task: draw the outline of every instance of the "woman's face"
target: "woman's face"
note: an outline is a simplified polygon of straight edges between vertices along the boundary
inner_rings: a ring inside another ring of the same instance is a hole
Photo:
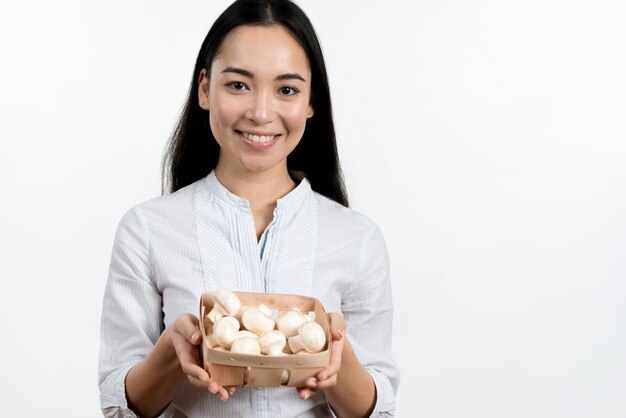
[[[282,26],[240,26],[232,31],[225,39],[217,56],[213,61],[209,79],[203,71],[200,76],[199,100],[201,108],[210,111],[210,123],[211,129],[221,149],[218,164],[219,169],[244,173],[286,173],[286,158],[298,144],[304,132],[307,118],[312,116],[313,110],[310,104],[311,71],[305,51]]]

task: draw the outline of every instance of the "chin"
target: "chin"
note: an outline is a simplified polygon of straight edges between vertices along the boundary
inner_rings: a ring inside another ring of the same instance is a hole
[[[242,164],[245,169],[250,172],[257,173],[264,172],[273,168],[278,164],[275,162],[273,163],[265,161],[249,161]]]

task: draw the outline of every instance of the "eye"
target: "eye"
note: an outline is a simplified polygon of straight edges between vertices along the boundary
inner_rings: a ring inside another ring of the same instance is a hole
[[[288,96],[294,95],[300,92],[295,88],[290,86],[284,86],[279,89],[280,94]]]
[[[248,88],[247,87],[243,82],[235,81],[233,81],[228,83],[227,82],[226,86],[233,90],[242,91]]]

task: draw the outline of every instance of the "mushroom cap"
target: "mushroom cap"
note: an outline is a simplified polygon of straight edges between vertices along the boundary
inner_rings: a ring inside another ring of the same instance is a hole
[[[282,355],[282,350],[286,344],[286,338],[284,334],[277,330],[270,330],[265,332],[259,337],[259,341],[261,353],[265,354],[276,355]]]
[[[227,289],[219,289],[215,294],[216,301],[215,304],[219,304],[222,309],[226,315],[232,316],[236,315],[241,307],[241,303],[239,299],[235,293]]]
[[[237,332],[235,336],[235,339],[238,339],[244,337],[251,337],[257,339],[260,337],[256,334],[250,331],[246,330],[241,330]]]
[[[310,321],[301,325],[298,330],[298,335],[287,339],[291,350],[295,353],[303,349],[310,353],[320,352],[324,348],[326,341],[326,336],[323,329],[317,322]]]
[[[236,353],[259,355],[260,353],[260,346],[256,338],[248,337],[237,338],[232,344],[231,347],[231,352]]]
[[[222,316],[235,316],[241,307],[241,303],[236,294],[227,289],[221,289],[216,291],[214,297],[214,305],[210,312],[206,316],[209,320],[215,324]]]
[[[260,335],[264,332],[274,329],[275,321],[270,317],[265,314],[256,308],[249,308],[244,311],[242,317],[242,322],[245,328],[253,332],[258,335]]]
[[[276,321],[277,329],[283,333],[287,338],[294,336],[298,334],[298,328],[304,323],[308,321],[308,317],[300,312],[297,308],[295,308],[282,314]]]
[[[234,340],[239,329],[240,325],[238,321],[233,317],[226,316],[219,319],[213,326],[213,332],[212,336],[218,343],[221,347],[229,348]]]
[[[230,316],[226,316],[217,321],[225,324],[223,326],[231,325],[230,326],[236,330],[234,331],[239,331],[240,327],[240,323],[239,322],[235,317]],[[215,329],[216,323],[213,328]]]

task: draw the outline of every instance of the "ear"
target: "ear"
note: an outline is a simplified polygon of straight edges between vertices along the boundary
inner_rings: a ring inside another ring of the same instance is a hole
[[[206,69],[202,69],[199,76],[198,83],[199,81],[198,96],[199,104],[202,109],[206,110],[210,110],[209,99],[209,79],[207,75]]]
[[[312,117],[314,114],[314,110],[311,104],[309,104],[308,107],[306,115],[307,115],[307,119]]]

